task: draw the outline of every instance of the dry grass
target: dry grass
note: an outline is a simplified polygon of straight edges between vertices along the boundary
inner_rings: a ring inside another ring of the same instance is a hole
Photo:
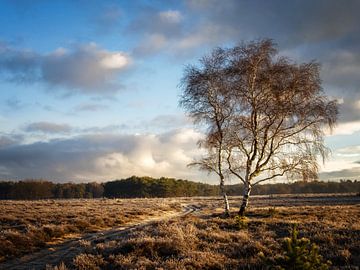
[[[91,241],[79,241],[84,251],[65,263],[54,267],[48,266],[47,269],[77,269],[242,269],[267,269],[262,253],[268,260],[277,257],[281,252],[284,238],[288,236],[293,224],[297,222],[301,237],[306,237],[319,246],[319,251],[325,260],[331,260],[333,269],[359,269],[360,261],[360,211],[359,198],[348,196],[343,197],[275,196],[253,197],[246,219],[236,219],[234,211],[232,218],[222,218],[222,201],[217,198],[194,198],[139,200],[92,200],[25,202],[7,202],[1,205],[1,223],[3,227],[0,242],[0,249],[5,255],[8,248],[19,249],[27,245],[35,249],[46,243],[42,235],[51,235],[52,242],[59,236],[63,238],[71,227],[71,233],[82,233],[136,221],[152,215],[156,215],[179,208],[181,204],[191,204],[203,207],[201,211],[189,216],[156,223],[130,232],[125,236],[110,240]],[[231,205],[236,211],[240,198],[231,198]],[[30,252],[29,248],[20,252]]]
[[[93,232],[105,229],[140,221],[151,216],[162,215],[167,212],[180,210],[180,205],[167,200],[158,199],[154,200],[149,199],[113,200],[106,199],[88,200],[83,199],[81,200],[53,200],[31,201],[2,201],[0,205],[0,262],[9,258],[32,252],[40,248],[64,241],[67,238],[73,238],[85,233]]]
[[[87,265],[88,269],[266,269],[262,255],[269,259],[277,257],[281,252],[284,238],[288,236],[293,223],[299,223],[300,237],[306,237],[319,246],[321,255],[332,262],[332,269],[357,269],[360,264],[360,238],[359,205],[341,205],[286,207],[254,207],[248,212],[247,225],[239,228],[239,221],[235,218],[223,218],[219,212],[219,204],[206,200],[200,200],[203,205],[204,209],[199,215],[191,215],[186,217],[159,223],[131,233],[125,238],[121,238],[115,241],[97,243],[92,249],[75,257],[73,261],[67,264],[69,269],[84,269],[82,265]]]

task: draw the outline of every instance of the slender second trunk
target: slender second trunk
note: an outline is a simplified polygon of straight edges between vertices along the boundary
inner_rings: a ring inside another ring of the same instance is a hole
[[[225,186],[224,179],[225,178],[221,177],[220,182],[220,187],[221,195],[223,196],[224,202],[224,212],[225,216],[230,216],[230,211],[228,199],[225,189]]]
[[[248,204],[249,196],[251,191],[251,187],[250,183],[246,183],[245,188],[244,186],[244,191],[243,196],[242,203],[239,210],[238,214],[241,216],[244,216],[246,208]]]

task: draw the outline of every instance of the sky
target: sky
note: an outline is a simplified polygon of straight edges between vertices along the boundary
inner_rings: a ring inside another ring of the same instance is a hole
[[[193,64],[217,46],[230,47],[242,42],[271,37],[278,46],[279,54],[290,58],[299,63],[315,60],[321,64],[321,76],[325,94],[339,102],[340,113],[338,124],[333,133],[326,136],[325,143],[333,152],[325,164],[321,164],[320,178],[324,180],[355,179],[360,176],[360,18],[360,0],[294,0],[290,1],[270,0],[227,0],[127,1],[1,0],[0,9],[0,180],[39,178],[62,182],[107,181],[131,176],[174,177],[216,184],[216,177],[186,166],[202,154],[196,143],[203,135],[200,128],[195,126],[178,104],[181,91],[179,84],[186,65]]]

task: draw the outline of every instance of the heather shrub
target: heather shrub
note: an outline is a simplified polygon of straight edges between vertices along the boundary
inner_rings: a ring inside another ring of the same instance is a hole
[[[74,258],[73,263],[77,270],[98,270],[103,269],[100,267],[105,265],[105,262],[102,256],[100,255],[84,254],[80,254]]]
[[[1,236],[0,241],[0,262],[4,260],[8,253],[9,254],[15,254],[17,253],[17,249],[11,241],[4,239]]]
[[[236,215],[234,218],[237,229],[240,230],[247,229],[248,225],[248,218],[247,218],[243,216]]]
[[[91,226],[91,225],[88,221],[81,219],[76,219],[74,222],[75,225],[79,231],[87,231]]]
[[[44,232],[44,233],[48,235],[50,239],[53,238],[57,238],[63,236],[65,234],[64,229],[61,225],[46,225],[42,228]]]
[[[57,266],[46,265],[46,270],[68,270],[68,267],[67,269],[66,265],[62,262]]]

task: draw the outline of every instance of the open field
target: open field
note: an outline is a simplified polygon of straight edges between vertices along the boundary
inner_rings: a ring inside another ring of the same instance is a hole
[[[297,222],[300,237],[306,237],[319,246],[319,252],[325,260],[331,260],[333,269],[356,269],[360,264],[360,197],[355,196],[323,195],[291,196],[253,196],[246,220],[239,220],[233,217],[226,219],[221,217],[221,200],[217,198],[138,199],[116,200],[5,201],[1,205],[1,251],[6,262],[0,265],[0,269],[32,269],[19,259],[14,261],[11,257],[41,249],[46,251],[50,255],[65,246],[60,242],[70,241],[75,251],[64,259],[66,265],[59,263],[62,258],[50,259],[46,255],[42,259],[43,265],[34,269],[50,269],[57,264],[59,269],[262,269],[270,261],[274,260],[282,251],[283,238],[288,237],[293,224]],[[101,237],[93,232],[119,226],[129,226],[134,223],[141,224],[118,232],[112,231],[110,237]],[[195,205],[199,210],[178,218],[173,215],[181,211],[181,205]],[[233,211],[237,210],[240,198],[232,197],[230,201]],[[159,221],[149,223],[148,220],[157,217]],[[82,234],[82,238],[68,240]]]
[[[173,213],[180,210],[180,205],[176,203],[168,203],[161,199],[151,200],[136,200],[138,199],[126,200],[116,199],[112,200],[106,199],[84,200],[50,200],[28,201],[1,201],[0,208],[0,227],[1,231],[0,238],[0,261],[19,256],[37,250],[46,246],[62,242],[67,239],[78,237],[83,234],[94,232],[137,222],[150,217]]]

